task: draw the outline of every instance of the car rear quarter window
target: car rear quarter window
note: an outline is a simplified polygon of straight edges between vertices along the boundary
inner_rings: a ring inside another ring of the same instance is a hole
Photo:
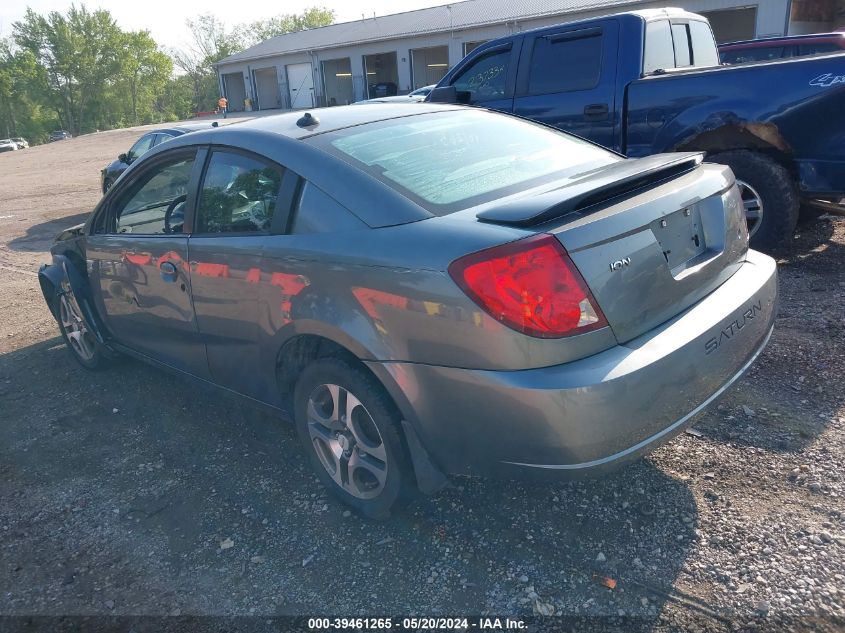
[[[743,49],[724,52],[721,56],[723,63],[738,64],[759,61],[767,61],[790,56],[791,47],[777,46],[764,47]]]
[[[127,157],[131,161],[135,160],[148,151],[152,147],[156,134],[148,134],[141,137],[130,149],[127,153]]]
[[[511,55],[511,47],[507,47],[483,54],[460,72],[452,83],[456,90],[458,101],[462,103],[472,104],[504,98],[507,91],[507,78]]]
[[[338,156],[401,193],[435,215],[443,215],[512,194],[534,186],[619,160],[615,155],[591,143],[538,124],[504,115],[471,109],[411,116],[372,123],[325,134],[314,139],[320,147]]]
[[[292,234],[320,233],[362,229],[367,228],[366,224],[353,215],[349,210],[312,183],[306,181],[302,187],[297,206],[295,210],[292,230]]]
[[[646,23],[644,50],[643,75],[649,75],[658,70],[670,69],[675,67],[675,59],[671,28],[668,20],[660,20]]]
[[[602,56],[602,36],[600,28],[552,34],[535,38],[534,42],[529,72],[528,94],[542,94],[593,89],[598,83],[600,75]]]
[[[208,164],[199,196],[195,233],[238,233],[261,232],[269,230],[278,197],[281,181],[281,170],[265,161],[241,154],[224,151],[214,151]]]
[[[805,56],[823,54],[835,52],[841,52],[844,50],[832,42],[823,43],[825,42],[804,44],[799,45],[799,55]]]

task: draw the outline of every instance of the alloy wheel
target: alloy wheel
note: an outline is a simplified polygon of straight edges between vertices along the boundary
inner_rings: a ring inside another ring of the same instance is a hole
[[[748,229],[749,238],[753,236],[759,229],[761,225],[763,217],[764,207],[761,196],[751,185],[744,181],[737,179],[737,184],[739,188],[743,204],[746,221]]]
[[[77,302],[71,291],[66,291],[60,297],[60,318],[61,324],[71,348],[78,357],[85,361],[93,360],[95,353],[95,341],[85,322]]]
[[[388,457],[383,439],[371,415],[357,397],[345,388],[335,384],[321,384],[312,391],[307,404],[307,425],[312,445],[320,462],[335,483],[348,493],[359,499],[372,499],[381,493],[386,483],[388,468]]]

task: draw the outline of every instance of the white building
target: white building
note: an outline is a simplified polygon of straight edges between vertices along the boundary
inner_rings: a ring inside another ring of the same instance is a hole
[[[304,108],[326,105],[339,105],[386,94],[401,94],[434,83],[474,47],[490,39],[533,28],[629,10],[675,6],[708,16],[719,42],[828,30],[845,25],[845,0],[466,0],[429,8],[337,24],[278,36],[220,61],[217,66],[221,91],[228,98],[231,110],[242,110],[248,98],[253,109]]]

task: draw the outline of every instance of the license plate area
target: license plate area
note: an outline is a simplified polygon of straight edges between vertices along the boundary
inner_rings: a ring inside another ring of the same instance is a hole
[[[685,269],[687,263],[704,253],[706,249],[704,232],[702,228],[700,210],[694,205],[663,217],[653,222],[651,228],[660,246],[669,268],[673,272]]]

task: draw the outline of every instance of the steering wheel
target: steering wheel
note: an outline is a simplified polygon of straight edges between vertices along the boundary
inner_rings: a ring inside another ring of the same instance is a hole
[[[174,199],[168,206],[165,213],[164,220],[165,233],[169,234],[174,232],[171,222],[175,213],[176,219],[183,221],[179,224],[177,224],[180,228],[184,221],[184,209],[180,208],[177,214],[176,209],[181,203],[182,206],[186,202],[187,196],[183,194]]]

